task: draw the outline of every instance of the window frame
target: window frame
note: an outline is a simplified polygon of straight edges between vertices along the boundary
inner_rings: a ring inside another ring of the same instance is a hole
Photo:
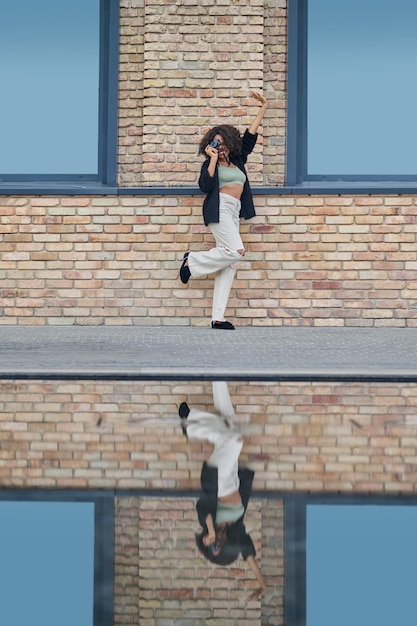
[[[98,165],[97,174],[4,174],[0,173],[0,194],[2,187],[9,188],[13,187],[28,194],[28,189],[47,186],[59,192],[76,194],[80,193],[80,189],[115,186],[117,179],[117,139],[118,105],[118,70],[120,3],[112,0],[99,0],[99,80],[98,107],[98,138],[97,145]]]
[[[312,505],[331,505],[335,506],[342,505],[358,506],[362,505],[401,506],[417,506],[417,498],[414,494],[408,495],[351,494],[303,494],[299,493],[284,497],[284,614],[284,622],[286,626],[305,626],[307,622],[307,568],[306,564],[307,554],[307,506]]]
[[[67,490],[27,489],[18,490],[10,489],[0,489],[0,501],[19,502],[63,502],[68,503],[83,502],[94,503],[94,566],[93,601],[93,626],[113,626],[114,614],[114,565],[115,543],[114,535],[115,523],[114,492],[102,492]]]
[[[314,193],[350,193],[357,190],[361,193],[414,193],[417,188],[417,175],[345,175],[309,175],[307,167],[307,83],[308,49],[307,43],[308,35],[308,0],[288,0],[288,12],[287,81],[287,143],[286,186],[291,187],[310,189]]]

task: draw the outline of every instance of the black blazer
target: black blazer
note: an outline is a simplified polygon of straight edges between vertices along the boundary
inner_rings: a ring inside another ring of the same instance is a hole
[[[208,169],[211,160],[208,157],[202,165],[198,183],[201,191],[206,194],[203,204],[203,214],[204,222],[206,226],[210,223],[219,223],[219,190],[218,169],[217,165],[214,176],[210,176]],[[256,215],[251,191],[245,168],[248,155],[253,151],[257,140],[258,134],[252,134],[246,129],[242,139],[241,152],[237,155],[231,157],[231,162],[245,173],[246,177],[241,198],[241,206],[240,217],[246,219],[250,219]]]
[[[242,557],[246,560],[251,555],[256,556],[256,551],[250,535],[246,531],[243,521],[249,500],[254,476],[254,472],[247,468],[241,468],[239,472],[240,483],[239,490],[242,500],[244,511],[241,517],[228,527],[227,532],[228,538],[235,543],[240,545]],[[199,522],[205,533],[208,532],[206,521],[207,515],[211,514],[215,524],[217,509],[218,477],[218,471],[216,467],[211,467],[204,462],[201,473],[201,486],[204,494],[199,498],[196,506]]]

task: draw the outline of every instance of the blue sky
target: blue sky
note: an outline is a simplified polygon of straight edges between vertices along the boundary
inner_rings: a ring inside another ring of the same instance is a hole
[[[36,502],[18,502],[0,501],[0,585],[1,623],[5,626],[26,626],[30,624],[45,626],[92,626],[93,603],[94,547],[94,503]]]
[[[0,102],[0,173],[15,174],[41,173],[56,174],[97,173],[99,57],[98,53],[99,31],[99,0],[73,0],[69,1],[43,0],[36,2],[32,0],[2,0],[0,16],[0,80],[2,87]]]
[[[417,95],[417,38],[415,32],[417,21],[417,3],[413,0],[350,0],[346,3],[339,0],[309,0],[308,69],[308,174],[417,174],[415,148],[417,141],[417,125],[415,121],[415,106]]]

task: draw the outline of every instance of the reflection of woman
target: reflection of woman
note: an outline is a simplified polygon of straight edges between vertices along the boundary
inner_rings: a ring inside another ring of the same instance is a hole
[[[203,530],[196,537],[197,546],[205,558],[218,565],[228,565],[237,559],[240,553],[249,565],[259,584],[259,588],[252,594],[251,599],[260,599],[265,591],[263,577],[255,559],[256,551],[250,535],[246,531],[243,522],[250,496],[254,472],[246,468],[238,469],[238,461],[243,442],[239,428],[233,424],[234,413],[226,382],[213,382],[213,392],[214,404],[218,415],[196,409],[190,409],[185,401],[180,405],[179,414],[182,421],[184,433],[191,439],[206,440],[214,444],[214,449],[208,461],[204,462],[201,473],[201,485],[203,492],[197,503],[198,518]]]
[[[224,315],[235,272],[234,264],[244,258],[245,250],[239,231],[239,217],[248,219],[256,215],[251,192],[245,169],[247,158],[254,148],[257,140],[257,130],[263,118],[267,103],[266,99],[261,95],[252,91],[249,93],[261,106],[257,115],[242,137],[238,129],[231,125],[218,125],[209,130],[200,142],[199,153],[205,155],[206,159],[201,168],[199,187],[206,196],[203,203],[204,224],[209,226],[217,246],[208,251],[185,253],[180,271],[180,279],[185,285],[191,276],[197,278],[216,272],[215,278],[212,311],[212,328],[234,330],[234,325],[224,319]]]

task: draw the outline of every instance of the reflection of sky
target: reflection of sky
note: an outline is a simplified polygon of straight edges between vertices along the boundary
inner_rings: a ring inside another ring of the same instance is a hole
[[[73,0],[69,2],[21,0],[2,1],[0,27],[0,80],[2,87],[0,102],[0,174],[55,173],[97,173],[98,109],[98,84],[99,0]]]
[[[309,506],[307,512],[307,626],[389,626],[415,623],[415,586],[417,562],[417,506],[328,506]]]
[[[21,626],[31,624],[42,626],[92,626],[94,557],[94,503],[23,502],[11,502],[1,501],[0,506],[0,573],[1,623],[5,626]]]
[[[415,0],[350,0],[346,2],[331,0],[309,0],[308,59],[308,174],[416,174],[415,147],[417,140],[417,128],[415,122],[415,107],[417,92],[417,39],[416,35],[417,7]]]

